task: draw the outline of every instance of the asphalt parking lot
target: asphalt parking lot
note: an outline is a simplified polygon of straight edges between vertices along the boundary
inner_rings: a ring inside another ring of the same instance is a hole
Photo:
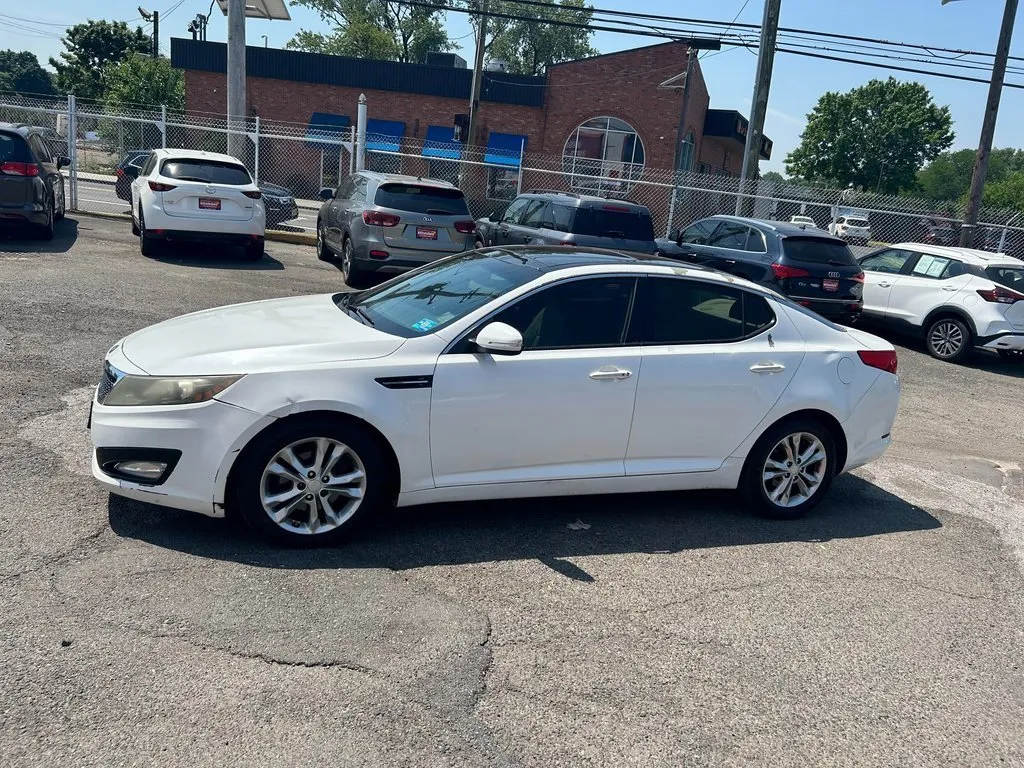
[[[144,259],[124,222],[78,216],[61,223],[52,244],[0,236],[0,649],[0,755],[8,766],[242,765],[429,766],[1019,765],[1024,763],[1024,478],[1021,466],[1024,366],[987,358],[960,367],[933,361],[914,346],[899,348],[903,396],[893,447],[883,460],[836,482],[829,499],[805,520],[782,524],[752,518],[727,494],[682,494],[446,505],[394,511],[342,548],[288,552],[267,547],[238,525],[109,497],[91,482],[86,414],[105,350],[126,333],[177,314],[226,303],[342,289],[341,273],[305,247],[271,243],[262,263],[199,252]]]

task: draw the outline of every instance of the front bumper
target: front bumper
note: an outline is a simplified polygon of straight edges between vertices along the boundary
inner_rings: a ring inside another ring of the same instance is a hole
[[[158,452],[179,452],[180,456],[160,483],[134,482],[111,474],[103,468],[97,458],[97,450],[93,450],[92,469],[95,479],[111,493],[140,501],[186,510],[214,517],[223,517],[223,498],[218,498],[219,489],[224,487],[222,474],[227,471],[245,437],[256,432],[272,419],[240,407],[214,400],[195,405],[144,407],[104,406],[94,399],[90,418],[92,443],[96,449],[105,449],[108,456],[113,448],[119,457],[130,457],[134,448],[143,460]]]
[[[286,221],[293,220],[299,216],[299,211],[296,202],[278,204],[265,201],[266,219],[268,225],[282,223]]]
[[[984,342],[981,346],[985,349],[995,351],[1024,351],[1024,334],[1011,334],[1001,335]]]

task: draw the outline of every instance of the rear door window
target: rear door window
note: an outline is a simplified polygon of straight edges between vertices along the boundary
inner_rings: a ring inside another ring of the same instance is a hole
[[[567,233],[571,231],[575,209],[568,206],[556,204],[551,204],[551,215],[553,227],[556,231]]]
[[[573,234],[629,240],[654,241],[653,225],[649,211],[645,209],[636,209],[609,205],[597,208],[581,207],[576,210],[572,228]]]
[[[28,146],[22,137],[16,134],[4,133],[0,132],[0,164],[9,162],[28,163],[33,162],[30,151]]]
[[[250,185],[252,181],[247,169],[239,164],[227,163],[218,161],[182,159],[178,160],[171,159],[164,162],[160,172],[162,176],[172,179],[230,186],[241,186]]]
[[[845,243],[829,239],[798,237],[788,237],[783,240],[783,250],[786,257],[794,261],[806,263],[821,264],[830,264],[836,266],[857,266],[857,261]]]
[[[411,212],[444,216],[469,215],[469,210],[462,191],[458,189],[411,184],[393,183],[386,183],[378,187],[374,199],[374,204],[382,207]]]
[[[944,274],[954,260],[948,258],[929,254],[920,254],[919,257],[910,274],[913,276],[936,279],[943,279]]]
[[[547,207],[547,203],[541,200],[534,200],[527,208],[522,217],[520,224],[525,227],[537,229],[542,227],[545,218],[545,214]]]

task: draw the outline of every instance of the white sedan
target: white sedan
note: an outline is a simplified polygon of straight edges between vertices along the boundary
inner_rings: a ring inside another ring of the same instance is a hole
[[[738,489],[755,510],[773,518],[793,518],[820,502],[835,475],[874,460],[888,447],[899,396],[895,349],[866,332],[837,326],[766,288],[719,273],[653,257],[556,248],[487,249],[445,258],[364,292],[277,299],[202,311],[167,321],[128,336],[110,349],[91,412],[94,477],[115,494],[210,515],[241,514],[258,532],[283,543],[319,543],[337,539],[384,504],[411,505],[459,500],[715,488]]]

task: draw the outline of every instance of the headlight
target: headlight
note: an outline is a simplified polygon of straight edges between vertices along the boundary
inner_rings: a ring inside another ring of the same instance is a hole
[[[241,375],[192,377],[166,377],[126,375],[117,382],[102,404],[109,406],[140,406],[181,405],[205,402],[215,397],[241,378]]]

